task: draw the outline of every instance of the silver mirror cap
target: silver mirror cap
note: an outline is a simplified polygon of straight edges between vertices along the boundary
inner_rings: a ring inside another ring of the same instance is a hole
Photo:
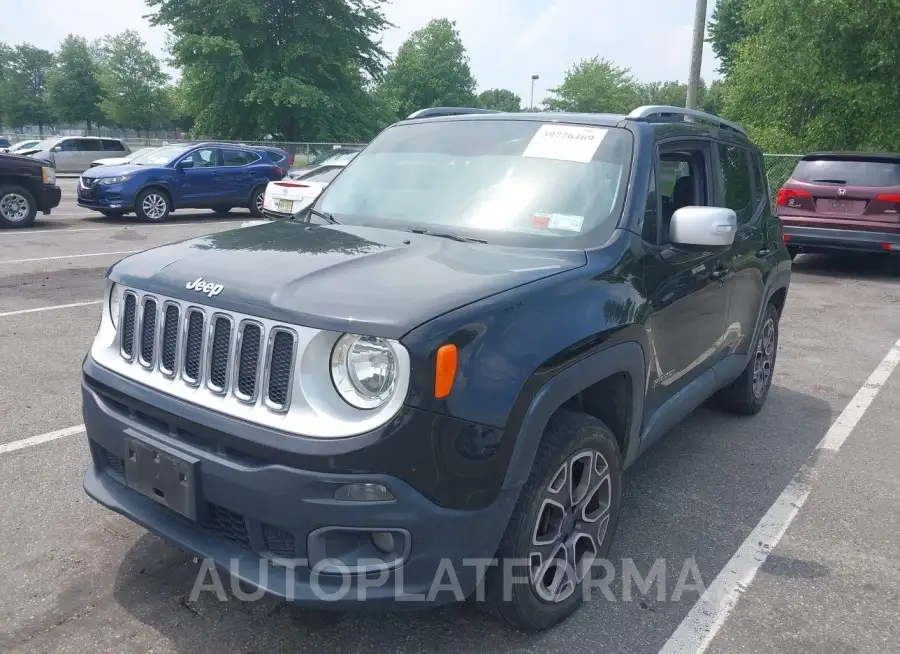
[[[733,210],[719,207],[690,206],[679,209],[672,215],[669,231],[670,243],[678,245],[721,247],[727,247],[733,244],[737,227],[737,215]]]

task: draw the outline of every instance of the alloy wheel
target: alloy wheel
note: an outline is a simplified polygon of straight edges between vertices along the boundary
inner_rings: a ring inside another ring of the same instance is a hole
[[[261,214],[264,208],[265,190],[259,192],[256,196],[255,200],[255,204],[257,211]]]
[[[607,460],[598,450],[589,449],[575,452],[557,469],[543,493],[543,500],[533,529],[529,560],[530,583],[539,598],[551,603],[563,602],[575,592],[577,585],[589,575],[601,549],[609,524],[612,493],[610,471]]]
[[[155,193],[149,193],[144,198],[141,205],[144,214],[151,220],[160,220],[167,214],[167,204],[166,200],[161,194]]]
[[[0,198],[0,216],[10,222],[17,223],[26,219],[30,209],[28,201],[25,197],[15,192],[11,192]]]
[[[754,361],[752,384],[753,393],[756,398],[760,398],[771,383],[773,371],[776,348],[777,347],[775,322],[773,318],[768,318],[764,324],[758,341]]]

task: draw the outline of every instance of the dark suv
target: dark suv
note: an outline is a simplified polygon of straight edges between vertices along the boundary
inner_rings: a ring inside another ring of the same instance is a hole
[[[822,253],[849,251],[900,254],[900,154],[845,153],[817,153],[804,156],[798,163],[790,178],[778,192],[777,210],[784,226],[785,239],[792,257],[801,252]]]
[[[61,198],[61,191],[56,182],[56,172],[53,167],[43,162],[17,155],[0,153],[0,227],[11,228],[22,228],[33,224],[39,211],[45,215],[49,215],[52,209],[59,205]]]
[[[511,625],[524,630],[546,629],[571,615],[590,590],[589,577],[609,550],[621,509],[623,470],[670,428],[712,396],[725,407],[749,415],[761,410],[771,385],[781,315],[790,282],[790,261],[769,197],[761,154],[738,126],[705,114],[669,107],[644,107],[629,115],[547,114],[427,111],[387,128],[352,161],[311,206],[288,220],[205,236],[131,256],[110,268],[101,326],[83,366],[84,419],[92,456],[84,488],[97,501],[207,561],[252,586],[294,601],[321,607],[413,607],[471,598]]]

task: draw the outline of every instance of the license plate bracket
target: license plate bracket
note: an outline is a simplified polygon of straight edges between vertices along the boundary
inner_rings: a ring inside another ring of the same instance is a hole
[[[837,199],[832,201],[832,206],[831,211],[837,213],[851,213],[853,208],[853,203],[848,200]]]
[[[293,201],[289,200],[279,199],[276,205],[278,211],[285,212],[291,212],[293,207]]]
[[[128,487],[185,517],[196,521],[198,512],[196,483],[199,459],[177,452],[162,444],[132,437],[126,439],[125,466],[125,482]]]

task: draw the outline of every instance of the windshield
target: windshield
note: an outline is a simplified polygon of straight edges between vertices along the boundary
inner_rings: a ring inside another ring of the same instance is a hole
[[[187,145],[178,145],[176,146],[165,146],[151,149],[131,159],[130,163],[138,165],[165,165],[170,163],[192,147]]]
[[[53,139],[48,139],[40,141],[36,143],[32,146],[26,149],[31,150],[45,151],[49,150],[58,143],[59,143],[60,139],[58,137]]]
[[[551,245],[551,239],[577,239],[598,228],[611,234],[621,213],[632,153],[632,135],[623,129],[512,120],[447,120],[401,125],[386,130],[349,164],[321,196],[317,209],[334,215],[342,222],[356,222],[395,228],[423,227],[436,231],[474,231],[480,239]],[[593,234],[590,242],[603,243],[603,234]]]
[[[900,162],[883,159],[816,158],[800,160],[792,176],[794,180],[807,183],[835,184],[845,186],[882,187],[900,185]]]

